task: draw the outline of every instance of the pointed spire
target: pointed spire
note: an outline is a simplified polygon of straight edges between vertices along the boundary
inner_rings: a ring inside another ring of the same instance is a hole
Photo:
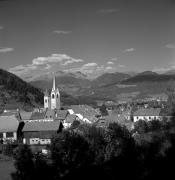
[[[53,86],[52,90],[55,91],[56,89],[55,76],[53,72]]]

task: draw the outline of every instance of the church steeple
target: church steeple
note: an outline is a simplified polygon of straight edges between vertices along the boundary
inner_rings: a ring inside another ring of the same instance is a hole
[[[58,88],[56,88],[56,79],[54,75],[53,77],[53,85],[51,95],[51,109],[60,109],[60,94]]]
[[[53,84],[52,91],[55,91],[56,89],[55,76],[54,74],[53,80]]]

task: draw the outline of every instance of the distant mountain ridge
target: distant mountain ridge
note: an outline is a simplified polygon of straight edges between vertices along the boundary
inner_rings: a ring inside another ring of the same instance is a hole
[[[106,73],[92,80],[88,80],[86,76],[80,72],[74,73],[69,73],[57,71],[56,76],[56,83],[60,89],[61,97],[61,101],[63,105],[80,104],[95,104],[99,100],[110,100],[117,101],[123,99],[132,99],[145,97],[156,94],[161,94],[166,92],[166,88],[170,80],[175,80],[175,75],[159,74],[151,71],[147,71],[139,73],[134,76],[129,75],[124,73]],[[47,74],[38,78],[38,80],[28,83],[24,81],[15,75],[8,72],[4,70],[0,69],[0,102],[1,108],[8,108],[12,106],[16,108],[29,108],[39,106],[43,106],[43,93],[45,89],[51,90],[53,81],[52,83],[53,74]]]
[[[166,92],[166,88],[170,80],[175,80],[175,75],[159,74],[155,72],[150,71],[146,71],[139,73],[132,73],[132,75],[128,73],[118,73],[120,72],[112,73],[105,73],[100,76],[96,78],[91,80],[87,79],[86,75],[80,72],[71,73],[67,72],[59,71],[55,73],[56,79],[56,83],[59,88],[61,92],[67,94],[62,100],[66,102],[69,98],[68,102],[74,102],[78,103],[79,97],[83,98],[83,103],[85,99],[91,99],[92,101],[101,100],[118,100],[126,96],[130,98],[135,98],[140,97],[138,98],[149,96],[155,94],[161,94]],[[31,81],[30,84],[42,90],[48,89],[48,90],[52,88],[52,81],[53,75],[52,73],[46,74],[37,78],[37,80]],[[69,97],[66,96],[69,95]]]
[[[115,73],[106,73],[100,76],[93,80],[92,79],[91,85],[94,86],[98,86],[98,87],[110,85],[115,84],[117,84],[121,82],[126,79],[130,78],[131,76],[127,74],[123,73],[119,73],[117,72]]]
[[[52,80],[53,78],[53,76],[58,77],[62,77],[66,76],[67,77],[71,77],[81,79],[87,79],[87,76],[79,71],[73,73],[62,71],[57,71],[53,73],[53,72],[48,73],[37,76],[31,77],[29,77],[28,81],[35,81],[48,80]]]
[[[140,73],[133,77],[127,79],[123,81],[122,80],[122,84],[132,84],[137,83],[152,82],[165,82],[169,81],[173,79],[173,80],[175,79],[175,75],[174,74],[170,75],[164,74],[160,74],[150,71],[146,71],[141,73]]]

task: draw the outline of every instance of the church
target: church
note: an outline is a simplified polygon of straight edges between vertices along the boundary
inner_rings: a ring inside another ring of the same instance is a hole
[[[53,110],[55,109],[59,110],[61,105],[60,104],[60,93],[58,88],[56,88],[56,84],[55,77],[53,79],[53,85],[50,96],[47,90],[46,91],[44,95],[44,108],[47,109]]]

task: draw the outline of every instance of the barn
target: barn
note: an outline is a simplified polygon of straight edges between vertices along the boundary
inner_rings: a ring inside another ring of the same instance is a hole
[[[33,122],[26,122],[24,126],[22,131],[23,133],[23,142],[24,144],[33,145],[43,145],[50,144],[51,142],[52,137],[57,134],[60,130],[61,126],[61,122],[59,121],[35,121]]]

